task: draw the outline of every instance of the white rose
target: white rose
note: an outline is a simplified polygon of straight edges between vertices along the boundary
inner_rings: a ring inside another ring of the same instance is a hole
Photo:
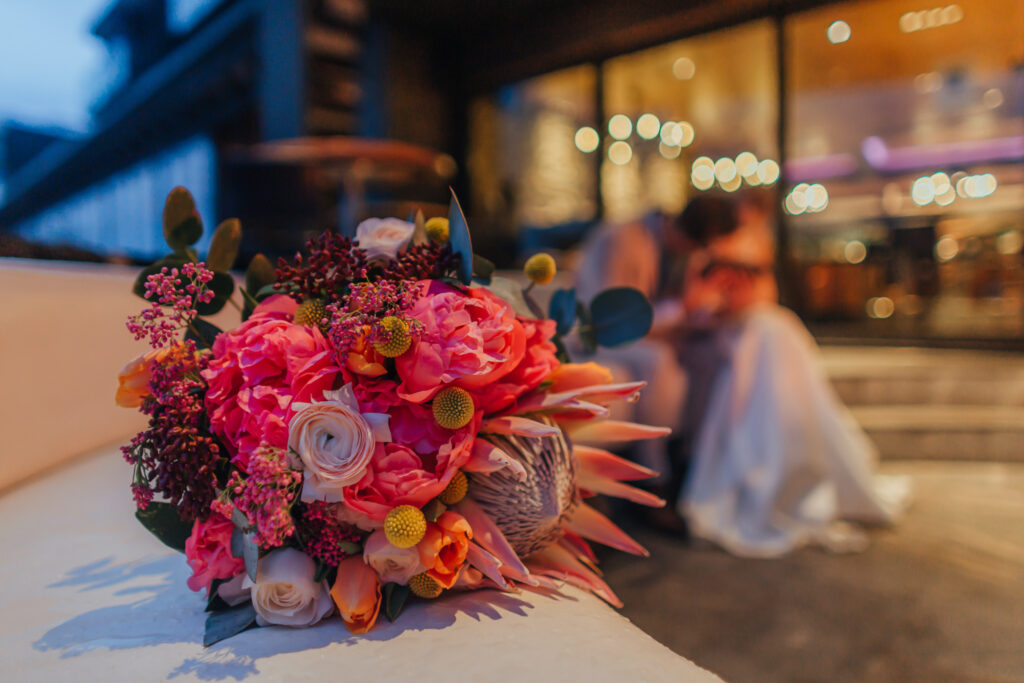
[[[343,500],[343,488],[359,481],[364,474],[372,456],[377,441],[391,441],[387,415],[378,413],[361,414],[350,385],[345,385],[341,390],[325,392],[326,401],[313,403],[294,403],[292,409],[296,411],[289,425],[289,457],[293,468],[304,470],[302,500],[322,500],[333,503]]]
[[[383,257],[393,259],[401,249],[408,245],[412,238],[415,230],[414,224],[394,218],[372,218],[363,221],[357,226],[356,237],[359,247],[367,252],[367,257],[371,259]]]
[[[333,603],[325,583],[312,581],[316,570],[315,562],[303,553],[292,548],[283,548],[272,552],[260,560],[255,583],[246,577],[242,585],[251,589],[251,599],[257,614],[257,622],[261,627],[269,624],[298,627],[312,626],[326,616],[333,610]]]
[[[383,529],[378,529],[369,536],[366,541],[363,554],[364,560],[379,576],[382,583],[392,582],[397,584],[406,585],[412,576],[426,571],[427,567],[421,563],[418,547],[399,548],[390,543],[387,539]]]

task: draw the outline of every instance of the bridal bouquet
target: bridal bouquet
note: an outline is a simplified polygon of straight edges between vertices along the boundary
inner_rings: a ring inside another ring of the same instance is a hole
[[[192,250],[203,229],[189,192],[176,187],[164,208],[164,235],[173,252],[140,273],[134,290],[151,304],[128,321],[129,330],[154,348],[127,364],[120,376],[116,402],[147,414],[150,424],[121,450],[134,469],[132,488],[139,520],[164,543],[184,552],[192,574],[187,585],[208,595],[207,645],[255,625],[309,626],[337,612],[353,634],[371,630],[381,611],[393,621],[410,598],[431,600],[450,590],[539,588],[556,591],[561,581],[584,587],[616,606],[621,603],[597,574],[588,538],[639,555],[646,551],[583,499],[601,492],[656,506],[664,501],[624,483],[654,474],[597,446],[664,435],[668,430],[606,419],[612,401],[635,399],[643,383],[613,384],[609,371],[594,363],[570,363],[561,337],[576,333],[585,347],[623,344],[648,332],[651,307],[635,289],[608,289],[586,305],[569,289],[554,292],[546,316],[530,295],[534,286],[551,283],[556,265],[549,255],[537,255],[525,265],[526,287],[493,275],[493,265],[473,253],[465,220],[454,196],[448,218],[372,219],[359,224],[355,241],[330,233],[309,241],[308,253],[274,266],[263,256],[254,258],[240,288],[228,272],[237,255],[242,229],[234,219],[217,226],[205,261]],[[204,318],[230,304],[240,311],[242,324],[224,332]]]

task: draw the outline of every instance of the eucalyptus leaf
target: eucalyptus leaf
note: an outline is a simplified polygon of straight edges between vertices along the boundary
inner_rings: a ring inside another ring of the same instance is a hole
[[[383,589],[383,603],[384,613],[387,619],[392,622],[397,619],[404,607],[411,591],[408,586],[394,583],[387,583]]]
[[[255,532],[243,532],[242,552],[246,571],[248,576],[252,581],[256,581],[258,568],[259,550],[255,540],[256,537]]]
[[[460,280],[464,285],[468,285],[472,282],[473,268],[473,254],[471,240],[468,225],[458,200],[452,189],[449,213],[449,242],[454,253],[460,255],[457,272]]]
[[[644,337],[650,330],[653,320],[653,310],[648,300],[639,290],[629,287],[619,287],[605,290],[595,296],[590,305],[591,326],[594,339],[603,347],[617,347]]]
[[[231,519],[236,528],[245,531],[249,530],[251,525],[246,515],[236,507],[232,509],[232,515]],[[242,557],[239,553],[236,557]]]
[[[233,279],[230,274],[222,272],[215,272],[212,279],[206,284],[207,288],[214,292],[214,298],[208,302],[198,302],[195,307],[197,312],[201,315],[214,315],[222,309],[234,291],[235,284]]]
[[[526,301],[523,295],[523,291],[520,285],[515,281],[499,276],[493,276],[489,285],[484,287],[504,300],[509,304],[518,315],[528,318],[536,318]]]
[[[211,348],[213,343],[216,338],[223,330],[205,320],[197,317],[191,321],[191,327],[187,329],[184,337],[186,340],[190,339],[195,342],[198,349],[202,349]],[[194,332],[192,328],[196,328]]]
[[[240,605],[210,614],[206,621],[203,642],[204,647],[208,647],[220,641],[238,634],[248,629],[256,624],[256,612],[251,602],[245,602]]]
[[[227,579],[213,579],[210,586],[205,611],[210,612],[217,612],[222,611],[230,607],[219,595],[219,588],[222,584],[226,583]]]
[[[430,522],[435,522],[439,516],[445,512],[447,508],[440,500],[435,498],[428,502],[422,509],[425,518]]]
[[[314,583],[318,583],[324,580],[330,572],[332,568],[331,566],[326,564],[320,560],[316,560],[316,570],[314,574],[313,581]]]
[[[203,227],[192,196],[186,188],[178,186],[172,189],[166,199],[162,215],[163,233],[167,244],[176,251],[180,251],[198,241],[202,234]]]
[[[236,526],[233,530],[230,542],[230,551],[233,557],[241,559],[244,558],[244,532]]]
[[[573,289],[558,289],[552,295],[549,305],[548,317],[556,322],[558,335],[566,335],[571,331],[576,319],[576,295],[574,287]]]
[[[251,260],[245,274],[245,287],[248,292],[256,294],[257,301],[259,299],[258,294],[263,288],[273,285],[276,279],[276,272],[274,267],[270,260],[262,253],[258,253]]]
[[[213,233],[206,261],[207,267],[216,272],[226,272],[231,269],[237,257],[242,237],[242,230],[240,221],[234,217],[220,223]]]
[[[349,541],[341,541],[338,545],[341,550],[348,556],[356,555],[360,555],[364,548],[359,544]]]
[[[186,540],[191,536],[192,524],[182,520],[177,510],[173,505],[163,502],[151,501],[144,510],[137,510],[135,514],[140,523],[159,540],[169,547],[180,552],[184,552]]]

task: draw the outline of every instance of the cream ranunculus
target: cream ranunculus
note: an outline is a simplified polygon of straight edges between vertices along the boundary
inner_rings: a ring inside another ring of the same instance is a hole
[[[368,259],[381,258],[394,258],[400,250],[409,244],[412,239],[415,229],[414,224],[394,218],[373,218],[362,221],[356,228],[356,239],[360,248],[366,251]]]
[[[327,616],[333,610],[333,603],[326,585],[322,582],[313,582],[316,569],[314,561],[300,551],[290,548],[283,548],[272,552],[260,560],[255,583],[246,577],[242,585],[251,589],[251,599],[257,614],[257,623],[262,626],[270,624],[297,627],[311,626]]]
[[[365,543],[363,556],[366,563],[377,572],[382,583],[394,583],[406,585],[411,577],[428,569],[421,561],[417,547],[399,548],[388,541],[382,528],[369,535]]]
[[[386,442],[391,440],[387,414],[378,413],[361,413],[350,385],[345,385],[341,390],[325,392],[326,401],[311,403],[294,403],[292,409],[296,411],[289,425],[289,456],[293,467],[305,471],[301,499],[340,502],[343,498],[343,488],[359,481],[364,474],[378,441]]]

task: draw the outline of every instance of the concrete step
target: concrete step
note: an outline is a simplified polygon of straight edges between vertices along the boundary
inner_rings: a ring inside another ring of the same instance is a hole
[[[873,440],[884,459],[925,459],[1024,462],[1024,406],[1014,405],[878,404],[872,405],[850,405],[853,415]]]
[[[907,405],[1024,406],[1024,355],[1004,352],[910,348],[827,346],[822,348],[822,364],[842,400],[848,405]]]

